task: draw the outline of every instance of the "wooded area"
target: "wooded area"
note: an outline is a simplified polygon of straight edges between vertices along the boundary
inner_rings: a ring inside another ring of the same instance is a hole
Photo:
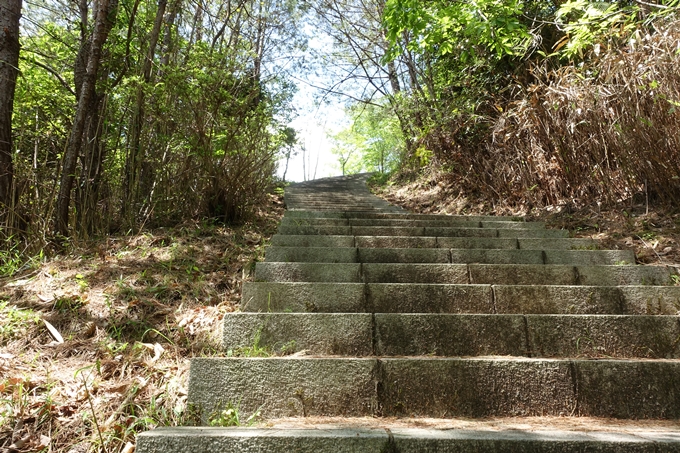
[[[279,150],[293,139],[285,128],[290,116],[292,87],[284,72],[292,69],[290,54],[304,44],[297,31],[303,7],[292,1],[198,1],[84,0],[77,2],[24,3],[3,1],[2,88],[2,143],[0,167],[0,202],[2,206],[3,238],[29,239],[33,254],[47,244],[70,236],[80,238],[162,225],[172,225],[189,218],[213,218],[228,222],[241,220],[271,191]],[[19,39],[19,13],[23,14]],[[14,89],[18,66],[20,76]]]
[[[367,170],[406,175],[428,172],[468,193],[502,204],[529,206],[618,202],[640,195],[673,202],[680,196],[678,53],[677,0],[620,2],[485,0],[471,3],[413,0],[242,0],[185,2],[181,0],[88,0],[43,3],[3,1],[1,58],[0,197],[5,248],[20,246],[30,256],[69,237],[84,238],[206,218],[229,222],[243,220],[273,187],[278,160],[286,167],[297,138],[288,123],[293,116],[294,79],[317,69],[329,82],[320,92],[347,100],[347,113],[354,125],[332,137],[343,171]],[[331,47],[306,49],[307,38],[317,33],[332,37]]]

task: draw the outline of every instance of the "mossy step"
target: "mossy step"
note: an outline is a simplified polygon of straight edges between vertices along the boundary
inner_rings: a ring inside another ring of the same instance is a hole
[[[271,245],[286,247],[348,247],[371,248],[433,248],[510,250],[514,249],[533,250],[595,250],[599,248],[595,240],[588,238],[563,238],[541,239],[520,238],[432,237],[372,236],[333,236],[311,235],[287,235],[275,234],[271,240]]]
[[[404,283],[508,284],[525,285],[579,285],[592,286],[649,285],[669,286],[674,285],[678,277],[675,269],[661,266],[615,265],[605,266],[577,266],[565,265],[471,264],[365,263],[304,263],[260,262],[256,264],[255,281],[289,282]]]
[[[646,286],[555,286],[466,284],[331,283],[270,282],[244,282],[241,308],[243,312],[369,313],[419,313],[542,314],[627,314],[676,315],[680,313],[680,287]]]
[[[472,263],[495,264],[547,264],[598,265],[635,264],[635,254],[629,250],[567,250],[467,249],[429,248],[382,248],[338,247],[293,247],[271,246],[266,250],[265,261],[270,262],[359,263],[444,263],[463,264]]]
[[[232,313],[224,315],[223,348],[231,354],[263,354],[286,355],[302,352],[314,355],[372,356],[498,356],[555,357],[656,358],[680,358],[680,322],[676,316],[558,315],[474,314],[334,313]]]
[[[468,219],[454,218],[426,219],[359,219],[337,218],[308,218],[290,217],[284,216],[280,225],[293,226],[377,226],[400,227],[451,227],[474,228],[494,228],[517,229],[545,229],[545,222],[523,222],[495,220],[487,220],[481,221]]]
[[[136,453],[185,453],[189,451],[199,453],[227,452],[238,453],[265,452],[324,453],[387,453],[391,452],[408,453],[436,452],[441,453],[515,453],[520,452],[543,453],[671,453],[680,452],[680,433],[675,430],[636,430],[630,433],[613,429],[598,431],[551,430],[545,429],[524,430],[484,429],[445,429],[390,427],[383,428],[361,427],[365,420],[358,420],[358,427],[328,426],[305,428],[222,428],[188,427],[162,428],[140,434],[137,438]],[[379,418],[375,425],[380,426]]]
[[[519,216],[498,216],[476,215],[451,215],[429,214],[417,214],[406,211],[395,213],[387,213],[344,210],[334,211],[294,210],[288,210],[284,213],[286,218],[330,218],[353,219],[391,219],[414,220],[445,220],[449,219],[463,221],[499,221],[524,222],[526,218]]]
[[[635,419],[642,418],[671,419],[680,418],[680,360],[608,360],[501,358],[296,358],[196,358],[191,361],[188,403],[198,410],[204,423],[229,404],[238,405],[243,418],[258,411],[265,418],[287,416],[381,416],[472,417],[548,415],[561,416],[591,416]]]
[[[317,226],[291,225],[281,224],[278,229],[278,234],[291,235],[331,235],[354,236],[396,236],[463,237],[492,237],[515,238],[521,237],[528,238],[565,238],[569,235],[567,230],[547,230],[532,228],[528,229],[510,228],[482,228],[476,227],[472,228],[440,227],[402,227],[380,226]]]

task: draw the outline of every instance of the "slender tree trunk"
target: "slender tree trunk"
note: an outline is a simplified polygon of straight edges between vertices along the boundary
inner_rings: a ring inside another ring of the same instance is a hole
[[[8,207],[13,206],[13,186],[14,172],[12,154],[12,119],[14,96],[18,71],[18,62],[20,49],[19,38],[19,21],[21,16],[22,0],[4,0],[0,6],[0,223],[8,219],[9,211]]]
[[[144,154],[141,148],[141,139],[144,117],[145,90],[151,79],[152,65],[166,9],[167,0],[159,0],[157,12],[153,28],[149,37],[149,48],[142,69],[142,82],[137,88],[136,96],[131,126],[129,152],[126,167],[124,186],[125,197],[122,214],[123,220],[131,227],[134,223],[133,214],[135,210],[134,206],[138,200],[139,174],[144,158]]]
[[[114,24],[117,10],[117,0],[98,0],[95,6],[95,21],[90,43],[85,74],[83,75],[76,112],[63,163],[56,209],[56,232],[67,237],[69,230],[69,212],[72,188],[74,183],[77,160],[80,155],[83,143],[83,137],[92,99],[95,93],[98,69],[102,55],[103,47],[110,31]]]

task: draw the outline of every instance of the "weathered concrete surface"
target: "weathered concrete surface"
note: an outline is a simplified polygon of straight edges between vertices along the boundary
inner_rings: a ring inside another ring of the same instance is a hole
[[[310,210],[287,210],[285,216],[293,218],[333,218],[356,219],[390,219],[413,220],[433,220],[448,219],[477,222],[488,221],[513,222],[524,223],[524,217],[482,216],[484,215],[449,215],[427,214],[416,214],[405,211],[395,212],[380,212],[376,211],[372,212],[362,211],[343,210],[333,211],[324,210],[320,211]]]
[[[373,359],[349,358],[293,358],[194,358],[191,362],[189,385],[189,402],[200,411],[201,419],[204,424],[227,404],[238,405],[241,417],[245,418],[259,410],[263,417],[294,416],[321,416],[326,415],[355,416],[375,413],[377,406],[375,380],[377,361]]]
[[[291,263],[269,262],[260,262],[256,264],[255,277],[255,281],[266,282],[322,282],[355,283],[362,282],[361,269],[361,264],[345,263],[336,264],[322,263]]]
[[[433,237],[413,237],[391,236],[357,236],[355,239],[356,247],[365,248],[438,248],[437,238]]]
[[[541,415],[567,416],[572,414],[633,419],[640,418],[672,419],[680,417],[680,362],[659,360],[636,361],[624,360],[581,360],[478,358],[465,359],[445,358],[384,358],[380,359],[320,358],[245,358],[205,359],[192,359],[189,387],[190,403],[200,408],[204,424],[222,404],[238,404],[244,417],[260,409],[262,417],[314,415],[344,416],[381,415],[442,417],[459,416],[473,417]]]
[[[300,218],[284,216],[281,220],[280,225],[291,226],[350,226],[350,221],[345,218]]]
[[[498,237],[507,237],[530,238],[568,238],[570,233],[566,230],[559,230],[555,229],[547,230],[537,230],[535,229],[531,230],[505,229],[499,229],[495,230],[498,232]]]
[[[605,360],[597,361],[579,360],[574,362],[574,368],[578,398],[577,414],[605,417],[636,419],[648,418],[669,419],[680,419],[680,361],[657,361]]]
[[[278,429],[274,428],[226,428],[181,427],[177,428],[162,428],[142,433],[137,438],[136,452],[141,453],[184,453],[188,452],[207,453],[217,451],[239,453],[274,452],[319,453],[517,453],[671,453],[680,452],[680,435],[676,432],[652,431],[639,431],[634,434],[624,434],[608,432],[595,432],[546,430],[483,430],[461,429],[442,430],[427,428],[405,428],[393,427],[389,430],[373,428]]]
[[[572,266],[547,265],[512,265],[482,264],[470,264],[469,268],[470,282],[477,284],[500,284],[527,285],[572,285],[577,284],[577,279],[576,268]]]
[[[567,357],[606,358],[610,357],[623,358],[680,358],[680,319],[674,316],[621,316],[599,315],[526,315],[530,354],[535,357]]]
[[[411,249],[407,248],[366,248],[364,249],[358,249],[358,261],[362,263],[446,263],[450,262],[449,250],[445,249],[435,248]]]
[[[606,266],[538,265],[469,264],[470,283],[529,285],[574,285],[597,286],[640,285],[673,285],[671,277],[675,272],[666,267],[654,266],[616,265]]]
[[[485,228],[508,229],[524,230],[541,229],[546,229],[546,223],[541,221],[519,222],[496,220],[486,220],[480,222],[480,227]]]
[[[275,234],[271,240],[271,245],[275,246],[290,247],[355,247],[355,238],[352,236],[333,236],[311,235],[287,235]]]
[[[236,352],[244,351],[256,345],[273,354],[291,354],[306,350],[309,354],[322,355],[368,356],[373,354],[373,320],[371,314],[345,313],[336,314],[320,313],[311,314],[299,313],[229,313],[224,316],[223,341],[224,349]]]
[[[451,249],[451,263],[477,263],[500,264],[543,264],[544,260],[542,251],[534,250],[500,250],[478,249]]]
[[[315,263],[354,263],[359,262],[358,249],[354,248],[309,247],[283,247],[273,246],[268,248],[265,254],[265,261],[270,262],[292,262]]]
[[[277,231],[279,233],[277,234],[290,235],[353,235],[351,226],[309,226],[285,225],[280,225]]]
[[[537,286],[531,285],[522,286],[506,285],[495,285],[494,289],[495,299],[495,307],[498,313],[564,314],[623,314],[621,294],[616,287],[553,286]]]
[[[576,406],[576,396],[571,377],[569,361],[560,361],[525,359],[443,359],[381,359],[379,399],[382,404],[383,415],[445,417],[458,416],[475,417],[531,415],[570,415]]]
[[[347,283],[302,283],[244,282],[242,295],[241,310],[245,312],[297,312],[348,313],[366,312],[366,305],[363,284]]]
[[[671,276],[675,274],[674,270],[670,268],[658,266],[617,265],[615,266],[578,266],[576,270],[578,275],[577,284],[584,285],[661,285],[661,286],[674,284]]]
[[[661,287],[647,286],[622,286],[620,290],[623,300],[624,312],[628,314],[667,315],[680,315],[680,287],[676,286]]]
[[[527,352],[524,317],[516,315],[481,315],[477,314],[463,315],[433,314],[379,314],[375,314],[376,336],[376,354],[380,356],[394,356],[401,355],[422,356],[426,355],[441,356],[513,355],[514,356],[524,356]]]
[[[487,285],[442,285],[420,284],[367,284],[366,289],[367,310],[376,313],[493,313],[493,298],[491,287]]]
[[[633,251],[627,250],[561,250],[557,251],[551,250],[545,250],[545,264],[570,264],[579,266],[582,265],[590,266],[595,265],[606,265],[635,264],[635,256]]]
[[[468,276],[468,269],[466,265],[462,264],[389,264],[374,263],[372,264],[363,264],[361,268],[364,281],[368,283],[418,283],[465,284],[469,283]]]
[[[597,241],[587,238],[555,238],[547,239],[525,238],[518,238],[517,240],[519,249],[536,250],[595,250],[599,248]]]
[[[518,248],[518,240],[515,238],[499,238],[495,237],[489,238],[482,238],[448,237],[436,237],[436,247],[455,249],[497,249],[510,250]]]

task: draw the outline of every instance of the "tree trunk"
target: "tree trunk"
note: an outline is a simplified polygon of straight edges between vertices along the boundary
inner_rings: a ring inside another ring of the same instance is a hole
[[[122,213],[122,219],[129,226],[133,226],[134,220],[135,205],[138,200],[139,180],[139,174],[144,158],[144,154],[141,148],[141,137],[144,120],[145,87],[151,80],[152,65],[166,9],[167,0],[159,0],[157,12],[153,28],[149,37],[149,48],[144,62],[142,71],[143,81],[137,88],[130,135],[129,152],[126,167],[124,186],[124,198]]]
[[[12,153],[12,117],[14,96],[18,71],[18,62],[20,49],[19,38],[19,21],[21,16],[22,0],[4,0],[0,12],[0,222],[7,220],[9,213],[9,207],[13,206],[13,183],[14,173]]]
[[[92,99],[95,93],[98,69],[102,55],[103,47],[110,31],[114,24],[117,10],[117,0],[98,0],[95,6],[95,22],[90,42],[86,68],[79,94],[77,108],[66,151],[64,158],[57,202],[56,219],[56,232],[67,237],[69,233],[69,213],[71,194],[75,177],[76,164],[83,145],[83,137]]]

